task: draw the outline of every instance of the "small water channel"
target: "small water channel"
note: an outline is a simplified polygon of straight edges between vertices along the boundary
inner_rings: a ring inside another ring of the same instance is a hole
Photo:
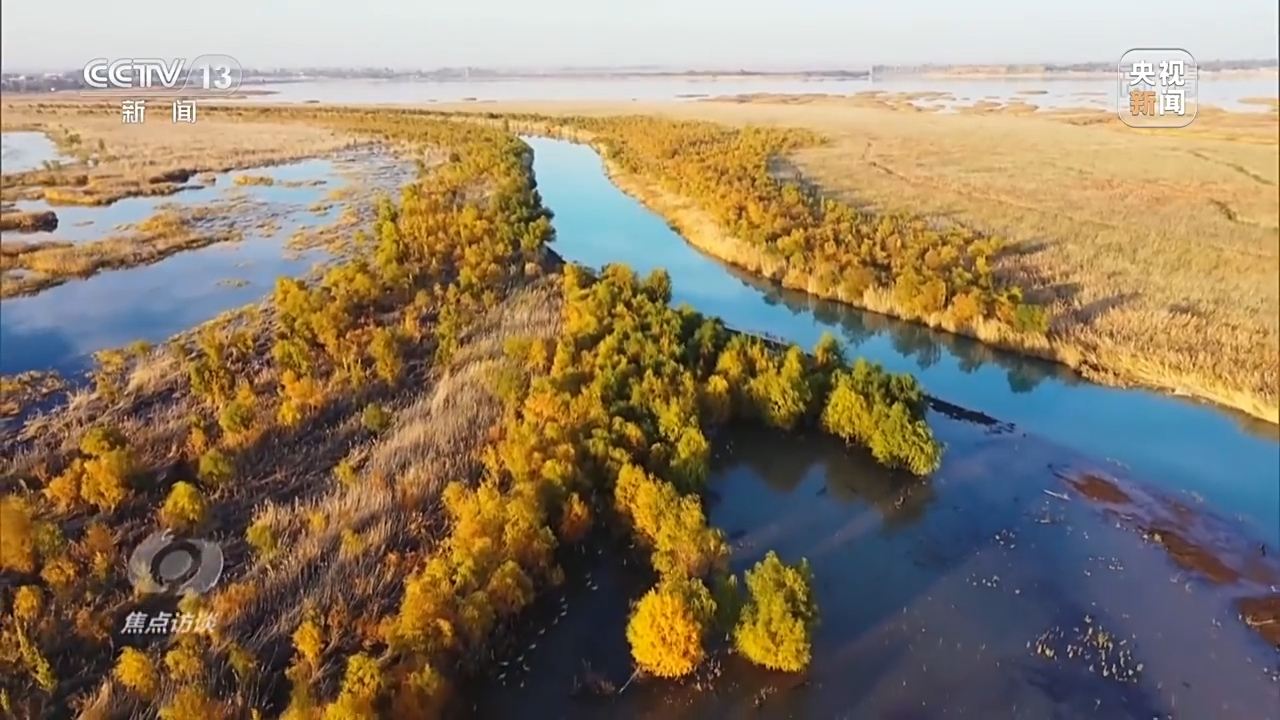
[[[17,173],[40,168],[47,161],[58,160],[60,156],[53,141],[43,133],[26,131],[0,133],[0,169],[5,173]]]
[[[808,345],[828,330],[845,341],[851,352],[918,375],[933,394],[1018,425],[985,426],[931,412],[930,425],[948,448],[941,469],[925,481],[907,482],[827,437],[788,437],[750,429],[730,432],[712,477],[711,519],[734,543],[733,568],[746,569],[773,548],[785,559],[809,558],[822,615],[809,671],[797,676],[775,675],[728,656],[713,677],[684,683],[640,681],[614,699],[571,697],[585,667],[622,687],[632,672],[624,632],[629,606],[651,582],[642,572],[600,556],[562,592],[570,612],[531,630],[523,652],[477,694],[477,717],[518,717],[536,706],[542,715],[569,718],[920,718],[947,717],[1055,718],[1280,717],[1280,657],[1237,619],[1230,592],[1174,567],[1163,549],[1062,481],[1063,472],[1097,472],[1115,477],[1134,493],[1145,486],[1181,499],[1214,538],[1230,537],[1256,561],[1258,535],[1276,546],[1277,441],[1248,434],[1228,415],[1154,394],[1096,387],[1060,369],[867,313],[779,292],[692,250],[663,222],[609,184],[593,151],[564,142],[532,139],[541,195],[556,214],[558,253],[591,266],[624,261],[641,273],[663,266],[672,276],[674,299],[740,327]],[[1267,582],[1280,584],[1280,569],[1265,557]],[[1188,489],[1206,496],[1201,506]]]
[[[338,218],[342,204],[326,202],[330,193],[345,186],[353,166],[366,162],[387,164],[386,159],[353,156],[310,160],[290,164],[217,175],[214,183],[161,198],[129,198],[105,207],[49,207],[41,201],[17,203],[22,210],[54,209],[61,219],[58,231],[12,236],[27,241],[43,239],[86,241],[106,237],[122,226],[137,223],[167,205],[194,207],[224,202],[243,204],[244,216],[235,218],[236,226],[245,228],[244,239],[179,253],[149,265],[101,273],[44,290],[36,295],[0,301],[0,374],[49,369],[71,375],[83,369],[91,353],[141,340],[155,343],[227,311],[261,299],[280,275],[298,276],[328,257],[323,250],[288,251],[285,243],[297,231],[324,226]],[[273,185],[234,185],[232,178],[245,174],[271,177]],[[403,172],[371,172],[379,186],[395,188]]]

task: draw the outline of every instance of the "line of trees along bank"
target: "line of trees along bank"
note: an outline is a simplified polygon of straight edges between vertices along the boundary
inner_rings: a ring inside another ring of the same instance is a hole
[[[1025,289],[997,277],[991,263],[1004,246],[1002,239],[959,227],[939,228],[922,218],[899,213],[871,214],[822,195],[781,168],[788,154],[824,144],[824,137],[804,129],[761,127],[732,128],[705,121],[683,121],[652,116],[580,117],[488,113],[465,115],[539,133],[562,134],[589,139],[609,164],[694,204],[709,215],[729,238],[746,248],[733,253],[752,268],[789,287],[946,329],[968,328],[983,339],[1009,341],[1035,348],[1042,344],[1049,325],[1047,312],[1024,297]]]
[[[728,571],[726,542],[707,522],[699,495],[707,480],[711,429],[733,422],[760,422],[783,431],[817,427],[870,448],[881,462],[923,474],[936,467],[941,452],[924,421],[924,398],[912,379],[842,359],[836,342],[826,337],[810,354],[730,333],[718,322],[670,305],[669,279],[661,272],[640,280],[623,266],[610,266],[598,277],[576,266],[563,269],[559,334],[511,339],[488,381],[503,410],[497,427],[477,429],[480,476],[426,488],[410,477],[377,477],[361,466],[334,467],[333,503],[359,506],[394,497],[397,517],[422,518],[396,525],[326,527],[322,504],[247,520],[254,463],[283,451],[346,399],[372,429],[389,423],[359,409],[367,397],[390,401],[424,383],[423,365],[447,368],[472,322],[537,273],[551,229],[533,184],[527,146],[497,129],[438,121],[418,113],[292,112],[281,114],[445,151],[445,163],[405,188],[399,204],[383,203],[373,235],[355,239],[350,257],[314,282],[281,280],[257,324],[212,326],[180,350],[185,375],[177,390],[195,407],[184,451],[197,476],[167,485],[156,478],[161,457],[112,428],[100,427],[46,450],[39,473],[4,479],[13,490],[3,498],[3,616],[0,637],[4,701],[35,715],[66,687],[58,669],[76,665],[80,677],[113,676],[113,709],[129,712],[155,707],[166,719],[213,718],[280,713],[289,718],[437,717],[451,707],[459,681],[491,664],[492,649],[540,593],[563,582],[560,551],[584,542],[593,528],[633,536],[648,553],[658,581],[636,605],[626,631],[637,667],[655,676],[678,677],[699,666],[713,628],[727,629],[739,653],[763,666],[793,671],[805,668],[816,615],[806,567],[768,556],[739,583]],[[112,536],[136,531],[148,507],[160,523],[245,538],[227,551],[249,566],[207,598],[184,600],[185,610],[211,609],[219,621],[214,633],[127,647],[105,668],[100,661],[128,592]],[[272,590],[301,564],[309,576],[343,565],[336,586],[317,587],[300,576],[291,595]],[[121,366],[99,368],[98,399],[128,397]],[[75,649],[62,635],[74,626]],[[396,587],[392,598],[370,593]]]

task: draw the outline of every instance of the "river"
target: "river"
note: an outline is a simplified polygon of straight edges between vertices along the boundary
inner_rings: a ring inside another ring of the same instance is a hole
[[[810,670],[801,676],[777,676],[729,658],[699,684],[640,681],[615,700],[566,699],[584,664],[621,686],[631,673],[622,631],[629,603],[646,587],[644,575],[601,558],[593,562],[592,588],[580,580],[564,592],[571,614],[538,631],[518,664],[479,695],[478,715],[501,718],[539,706],[548,717],[1142,717],[1280,717],[1278,656],[1237,620],[1227,591],[1174,568],[1157,544],[1142,541],[1120,517],[1145,513],[1137,500],[1121,514],[1108,514],[1060,479],[1068,471],[1109,475],[1132,496],[1182,498],[1173,508],[1195,508],[1201,533],[1266,537],[1275,548],[1280,498],[1276,439],[1246,432],[1237,418],[1218,410],[1149,392],[1098,387],[1053,366],[875,315],[778,291],[695,251],[655,216],[609,183],[593,150],[565,142],[531,137],[540,193],[556,214],[556,250],[567,259],[594,266],[623,261],[642,273],[661,266],[671,274],[674,301],[722,318],[732,326],[810,345],[826,330],[844,341],[847,351],[917,375],[932,394],[1015,425],[983,426],[933,413],[929,423],[948,447],[942,468],[924,483],[907,483],[827,438],[783,438],[764,432],[735,432],[715,466],[711,520],[734,541],[733,567],[743,570],[774,548],[786,559],[809,558],[822,615]]]

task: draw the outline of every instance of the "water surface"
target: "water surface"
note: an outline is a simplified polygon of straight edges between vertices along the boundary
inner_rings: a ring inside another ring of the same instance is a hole
[[[1108,459],[1171,491],[1196,493],[1224,514],[1239,515],[1251,530],[1280,545],[1280,443],[1274,434],[1250,433],[1239,415],[1150,391],[1104,387],[1086,382],[1060,366],[986,348],[976,343],[855,309],[779,292],[695,251],[661,220],[613,186],[603,175],[599,158],[591,149],[559,140],[529,139],[535,151],[535,168],[543,200],[556,214],[556,250],[567,259],[597,267],[610,262],[625,262],[641,273],[663,267],[671,274],[674,299],[741,329],[772,334],[808,347],[827,331],[844,341],[851,356],[867,357],[895,371],[913,372],[933,395],[971,409],[978,410],[1103,462]]]
[[[231,178],[245,171],[220,174],[215,184],[160,198],[129,198],[105,207],[55,207],[62,221],[57,232],[21,235],[20,239],[99,239],[119,226],[143,220],[165,205],[200,206],[237,197],[255,204],[243,214],[236,212],[232,222],[247,226],[244,240],[181,252],[150,265],[106,272],[50,288],[36,295],[0,301],[0,374],[47,368],[70,374],[83,368],[89,355],[97,350],[124,346],[138,339],[156,343],[233,308],[255,301],[271,288],[276,276],[301,274],[325,256],[321,252],[289,253],[284,246],[289,236],[301,228],[322,225],[336,218],[338,206],[315,212],[308,209],[344,182],[332,160],[312,160],[255,170],[251,174],[270,176],[278,183],[270,186],[233,186]],[[321,186],[287,187],[279,182],[325,180]],[[18,204],[26,209],[45,209],[47,204],[36,201]],[[257,218],[271,218],[273,226],[256,227]]]
[[[809,558],[821,615],[809,671],[800,675],[773,674],[733,657],[722,658],[709,678],[681,683],[641,680],[615,699],[569,697],[585,666],[621,687],[632,672],[623,630],[630,602],[646,589],[648,577],[602,558],[563,591],[569,614],[553,625],[542,617],[518,645],[523,658],[489,683],[477,708],[481,717],[514,717],[533,706],[554,717],[701,718],[1142,718],[1280,718],[1280,677],[1276,654],[1236,620],[1228,598],[1212,586],[1173,571],[1161,550],[1119,525],[1055,477],[1050,467],[1088,467],[1090,462],[1050,442],[932,414],[930,424],[949,449],[941,469],[926,481],[912,482],[892,475],[829,437],[785,437],[757,429],[731,433],[712,482],[711,520],[733,539],[733,569],[747,569],[771,549],[787,560]],[[1108,633],[1114,644],[1106,654],[1088,644],[1089,631]],[[1074,657],[1067,648],[1091,648]]]
[[[57,160],[61,157],[54,143],[44,133],[38,132],[23,131],[0,133],[0,169],[5,173],[15,173],[40,168],[45,162]]]
[[[455,82],[428,82],[365,80],[329,80],[265,85],[273,95],[250,97],[246,102],[309,102],[361,104],[417,104],[430,102],[551,100],[652,101],[754,93],[793,94],[821,93],[846,95],[875,90],[889,93],[948,92],[955,100],[921,101],[921,105],[969,105],[983,99],[1003,101],[1020,100],[1042,108],[1089,107],[1116,108],[1117,87],[1115,79],[1022,79],[1010,80],[990,79],[956,80],[921,78],[893,78],[871,82],[859,79],[806,80],[781,78],[725,79],[667,77],[632,79],[546,79]],[[1212,77],[1199,79],[1199,102],[1236,111],[1265,111],[1263,106],[1241,104],[1239,100],[1246,97],[1275,97],[1277,83],[1274,77]]]

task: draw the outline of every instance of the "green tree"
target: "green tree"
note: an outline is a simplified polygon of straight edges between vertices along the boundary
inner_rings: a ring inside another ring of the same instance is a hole
[[[754,663],[773,670],[799,673],[808,666],[811,655],[811,634],[817,623],[817,609],[811,591],[812,575],[805,560],[791,567],[783,564],[771,550],[765,558],[744,574],[748,597],[733,633],[734,646],[738,652]]]

